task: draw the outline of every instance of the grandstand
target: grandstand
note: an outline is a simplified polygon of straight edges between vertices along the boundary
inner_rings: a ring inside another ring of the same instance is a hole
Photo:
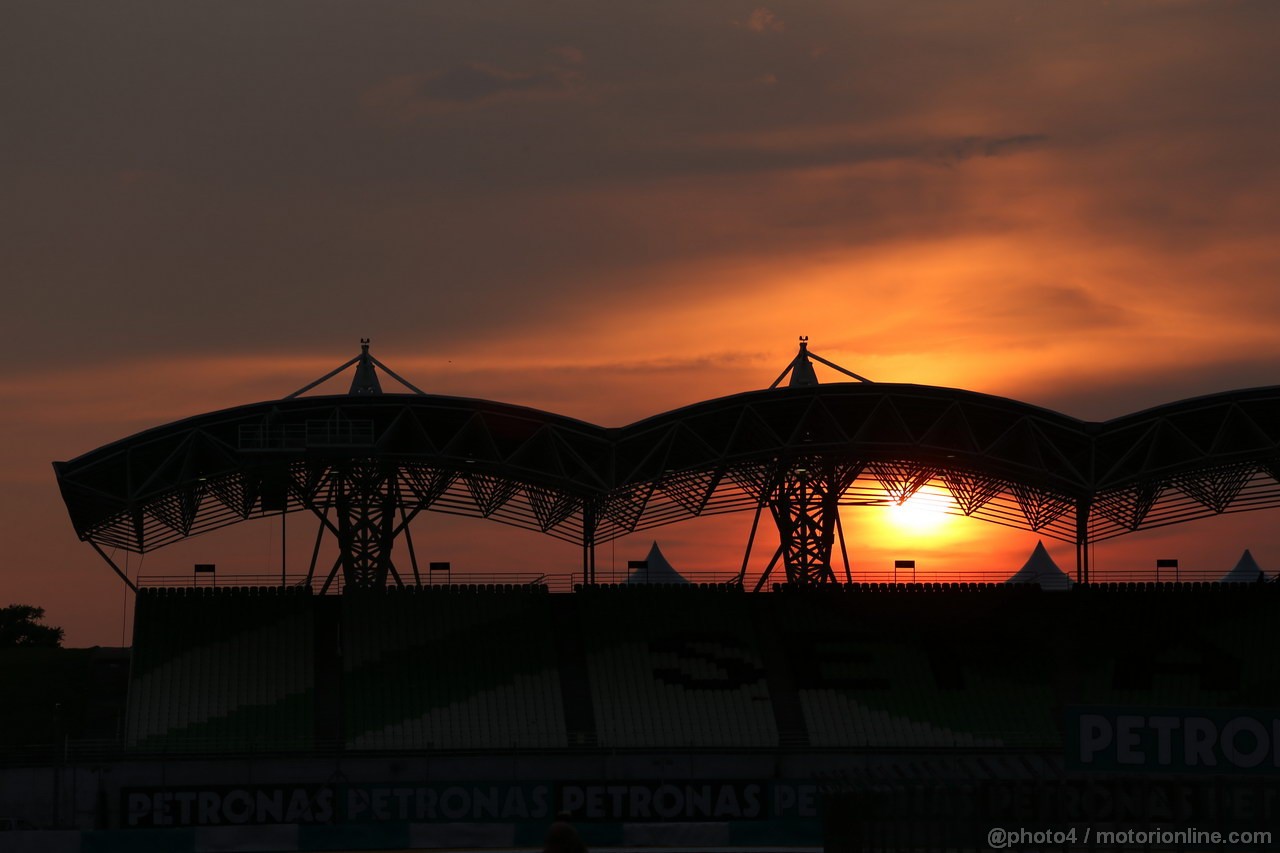
[[[136,750],[171,750],[176,744],[188,749],[225,751],[306,749],[312,745],[316,676],[314,661],[315,618],[306,590],[249,587],[224,589],[200,588],[146,590],[137,601],[125,744]]]
[[[561,679],[556,664],[550,605],[544,587],[512,587],[496,591],[440,586],[358,593],[343,597],[341,614],[344,744],[351,749],[436,749],[553,748],[566,746]]]
[[[814,590],[781,586],[775,594],[751,595],[732,587],[606,585],[553,596],[537,585],[492,589],[444,586],[314,596],[304,591],[243,588],[147,591],[139,599],[128,704],[127,751],[180,753],[312,750],[423,752],[655,749],[690,750],[1027,748],[1061,750],[1063,710],[1072,705],[1255,707],[1280,702],[1280,676],[1256,650],[1275,647],[1280,629],[1270,618],[1280,600],[1278,586],[1192,583],[1042,593],[1035,586],[933,585],[921,589],[845,586]]]
[[[590,585],[556,595],[539,585],[444,585],[318,595],[305,588],[147,589],[139,596],[128,683],[107,690],[84,652],[66,652],[75,696],[113,703],[124,723],[117,738],[104,737],[81,716],[69,722],[61,750],[13,750],[9,763],[41,764],[64,783],[51,813],[41,784],[15,795],[13,766],[1,772],[12,804],[28,799],[27,820],[115,829],[125,850],[145,830],[172,839],[179,826],[221,838],[242,822],[269,830],[287,824],[297,850],[345,826],[358,827],[363,850],[488,839],[475,846],[533,845],[557,807],[572,809],[593,844],[623,844],[643,837],[673,844],[692,838],[813,846],[822,838],[819,788],[869,793],[922,777],[938,784],[1068,784],[1074,713],[1100,708],[1211,715],[1280,706],[1280,679],[1269,652],[1280,639],[1280,585],[1191,583],[1075,585],[1069,592],[1043,592],[1036,585],[926,584],[779,585],[770,593],[752,594],[730,584]],[[12,676],[19,658],[8,653],[0,662]],[[42,667],[57,650],[34,650]]]
[[[1121,771],[1107,802],[1139,796],[1157,778],[1204,772],[1239,774],[1268,760],[1280,689],[1271,651],[1280,637],[1280,584],[1129,579],[1125,584],[1090,576],[1089,546],[1100,539],[1213,514],[1280,507],[1280,387],[1227,392],[1093,425],[1014,401],[950,389],[860,382],[818,386],[806,343],[772,388],[690,406],[615,430],[489,401],[382,392],[374,359],[365,341],[348,395],[290,397],[197,416],[54,465],[75,530],[137,594],[132,649],[0,656],[9,684],[33,672],[34,707],[4,708],[12,735],[0,776],[0,799],[24,821],[86,831],[61,849],[279,849],[534,848],[557,811],[569,810],[592,846],[818,846],[829,796],[879,797],[910,779],[945,785],[944,798],[985,785],[1063,786],[1093,771]],[[840,507],[901,503],[929,482],[946,491],[955,511],[1076,544],[1072,584],[898,582],[839,571]],[[145,553],[210,529],[292,513],[309,514],[319,526],[307,575],[288,576],[283,565],[231,586],[143,585],[114,562],[115,551]],[[755,512],[741,571],[713,582],[597,584],[595,547],[635,531],[703,514]],[[560,576],[489,578],[420,571],[410,524],[423,511],[481,516],[580,544],[583,564]],[[1250,743],[1197,740],[1184,752],[1146,748],[1185,718],[1217,732],[1260,731]],[[747,577],[756,527],[767,512],[778,529],[780,545],[763,569]],[[1151,718],[1164,728],[1116,747],[1115,727]],[[931,810],[911,792],[892,814],[910,822]],[[1187,801],[1237,802],[1191,783]],[[332,567],[316,562],[324,536],[338,546]]]

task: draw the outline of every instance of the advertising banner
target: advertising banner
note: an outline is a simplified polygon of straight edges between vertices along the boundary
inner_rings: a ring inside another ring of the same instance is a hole
[[[579,822],[690,822],[812,818],[819,815],[819,785],[808,781],[692,780],[590,780],[555,782],[476,782],[304,785],[262,785],[143,788],[125,788],[121,795],[122,825],[129,828],[287,824],[482,822],[544,821],[567,811]]]
[[[1248,774],[1280,775],[1280,711],[1251,709],[1179,709],[1104,707],[1068,708],[1065,731],[1066,767],[1073,771],[1153,772],[1225,775]]]

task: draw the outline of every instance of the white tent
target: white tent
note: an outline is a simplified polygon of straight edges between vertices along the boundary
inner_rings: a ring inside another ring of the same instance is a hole
[[[670,564],[662,553],[656,541],[654,541],[646,558],[647,568],[634,568],[624,582],[628,584],[685,584],[689,581],[679,574]]]
[[[1070,576],[1063,572],[1045,549],[1042,541],[1038,541],[1037,545],[1022,568],[1005,582],[1010,583],[1035,583],[1045,590],[1068,590],[1072,584]]]
[[[1249,550],[1246,548],[1235,567],[1219,579],[1219,583],[1249,583],[1256,582],[1263,573]]]

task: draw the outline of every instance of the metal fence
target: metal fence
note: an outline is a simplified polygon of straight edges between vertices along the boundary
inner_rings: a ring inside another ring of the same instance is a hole
[[[313,592],[341,593],[345,587],[343,576],[339,573],[325,591],[325,577],[297,574],[281,575],[238,573],[197,572],[178,575],[143,575],[136,580],[140,588],[310,587]],[[540,586],[551,592],[570,592],[584,581],[580,573],[421,571],[417,580],[411,575],[402,575],[399,581],[390,576],[387,586],[458,587]],[[1000,584],[1007,582],[1012,574],[1010,570],[958,570],[944,571],[903,568],[895,570],[852,571],[851,582],[881,584],[946,583]],[[1219,570],[1165,568],[1161,569],[1120,569],[1090,572],[1092,583],[1212,583],[1221,579],[1223,572]],[[682,572],[683,579],[693,584],[734,585],[738,583],[738,573],[730,571]],[[597,584],[627,584],[628,571],[612,573],[597,570]],[[838,581],[845,581],[844,572],[836,572]],[[778,575],[774,581],[783,582],[786,576]]]

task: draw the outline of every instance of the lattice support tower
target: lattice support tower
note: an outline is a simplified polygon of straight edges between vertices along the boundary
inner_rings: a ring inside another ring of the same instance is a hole
[[[838,581],[831,565],[832,548],[840,528],[838,501],[860,472],[861,466],[831,464],[815,458],[799,460],[785,468],[766,499],[779,533],[779,549],[761,577],[757,589],[765,583],[780,556],[783,561],[787,582],[794,585],[809,586]],[[810,387],[819,384],[813,364],[815,360],[859,382],[869,383],[869,380],[808,350],[808,336],[800,336],[797,354],[770,387],[775,388],[789,376],[788,387]]]
[[[837,581],[831,566],[832,550],[839,522],[839,499],[851,481],[837,466],[801,463],[789,468],[769,498],[769,508],[779,531],[780,549],[788,584],[808,586]]]
[[[351,465],[337,477],[334,487],[337,516],[337,539],[344,582],[348,588],[377,589],[385,587],[389,574],[399,580],[391,557],[396,531],[396,510],[399,503],[398,487],[393,469],[374,463]]]

